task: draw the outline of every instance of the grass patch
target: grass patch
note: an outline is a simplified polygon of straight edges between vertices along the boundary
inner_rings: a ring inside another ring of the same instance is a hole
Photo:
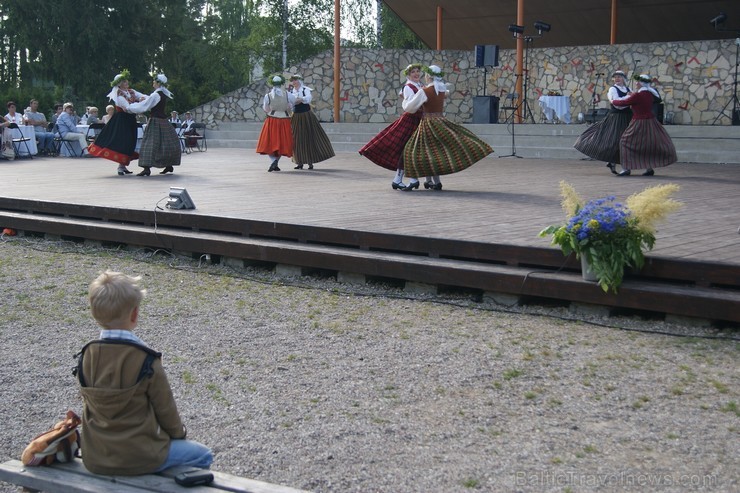
[[[738,417],[740,417],[740,409],[737,402],[735,401],[730,401],[725,405],[720,408],[721,412],[733,413]]]
[[[196,379],[193,374],[189,371],[185,370],[182,374],[182,379],[184,383],[188,384],[192,384],[196,383]]]

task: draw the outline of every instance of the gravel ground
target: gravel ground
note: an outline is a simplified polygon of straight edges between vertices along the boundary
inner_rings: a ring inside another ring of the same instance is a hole
[[[164,363],[190,437],[214,448],[216,470],[318,492],[612,491],[739,491],[740,451],[740,335],[736,329],[719,330],[624,318],[573,319],[574,314],[561,307],[506,307],[488,299],[476,302],[464,294],[410,295],[390,285],[344,285],[330,278],[279,278],[267,270],[234,270],[160,252],[102,249],[77,244],[16,237],[0,242],[0,340],[2,345],[0,414],[5,422],[0,439],[0,459],[18,458],[27,441],[57,420],[69,408],[81,413],[81,402],[71,372],[74,353],[99,332],[86,306],[87,284],[106,268],[142,276],[147,293],[137,334],[164,355]],[[0,483],[2,493],[17,489]]]

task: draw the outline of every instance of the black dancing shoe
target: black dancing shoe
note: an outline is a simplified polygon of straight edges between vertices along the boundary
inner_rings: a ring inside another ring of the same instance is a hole
[[[164,168],[159,174],[173,173],[174,171],[173,167],[172,166],[168,166]]]
[[[424,183],[424,187],[425,189],[429,189],[433,187],[433,182],[428,180],[427,179]]]
[[[396,190],[399,189],[403,190],[406,186],[407,185],[401,182],[401,183],[392,182],[392,189]]]
[[[625,169],[627,170],[622,170],[621,172],[617,173],[617,176],[630,176],[631,172],[629,169]]]
[[[652,168],[648,168],[644,173],[641,174],[644,176],[653,176],[655,173],[653,169]]]
[[[127,169],[128,168],[123,168],[124,175],[125,174],[132,174],[133,172]]]
[[[416,188],[417,190],[419,187],[419,182],[418,181],[410,183],[408,185],[400,189],[403,191],[411,191]]]
[[[438,183],[436,184],[432,184],[430,187],[430,189],[434,190],[441,191],[443,187],[442,188],[442,183]]]
[[[313,164],[308,164],[308,169],[310,170],[314,169],[314,168]]]
[[[149,167],[145,167],[141,172],[136,175],[137,176],[150,176],[151,172]]]
[[[614,164],[609,162],[609,163],[606,164],[606,167],[608,167],[611,173],[617,175],[618,173],[615,168],[615,166]]]
[[[299,169],[303,169],[303,165],[301,164],[299,164],[295,166],[294,169],[299,170]]]

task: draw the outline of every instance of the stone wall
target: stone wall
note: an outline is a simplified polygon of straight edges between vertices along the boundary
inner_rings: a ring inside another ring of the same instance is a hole
[[[731,99],[735,72],[735,39],[722,40],[548,48],[538,49],[535,41],[528,51],[529,73],[528,101],[537,122],[543,119],[537,101],[540,95],[554,92],[570,97],[573,122],[577,121],[577,114],[589,112],[595,99],[597,108],[607,108],[606,93],[611,83],[610,73],[620,68],[629,74],[648,73],[655,79],[654,85],[664,97],[667,121],[677,124],[704,125],[712,124]],[[401,112],[398,93],[405,79],[400,72],[411,62],[440,65],[447,74],[445,78],[451,91],[446,108],[447,118],[460,123],[472,122],[472,97],[482,95],[500,96],[502,104],[507,93],[514,92],[516,76],[515,49],[501,50],[499,55],[500,67],[486,69],[476,68],[473,51],[389,50],[344,49],[342,53],[342,64],[340,98],[340,121],[349,123],[392,122]],[[260,103],[267,89],[264,79],[220,97],[193,110],[195,119],[204,122],[211,128],[217,128],[220,122],[258,121],[265,119]],[[333,52],[328,51],[289,69],[284,74],[301,73],[304,77],[304,83],[314,89],[314,110],[321,121],[333,122]],[[729,125],[732,104],[716,124]],[[597,78],[596,73],[606,73],[605,77]]]

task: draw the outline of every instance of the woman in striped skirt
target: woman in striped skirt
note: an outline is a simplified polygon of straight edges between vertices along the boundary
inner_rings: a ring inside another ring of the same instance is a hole
[[[644,176],[654,176],[654,168],[667,166],[677,161],[677,157],[675,147],[670,137],[651,110],[655,101],[660,101],[660,97],[655,89],[651,87],[652,79],[646,73],[635,77],[637,88],[637,92],[621,100],[614,101],[614,106],[631,106],[633,113],[632,120],[620,139],[620,152],[621,164],[624,169],[618,176],[629,176],[632,170],[645,169]]]
[[[292,90],[289,94],[289,99],[293,107],[293,115],[291,119],[291,126],[294,140],[293,151],[293,160],[296,164],[295,169],[303,169],[303,165],[308,165],[308,169],[313,169],[313,164],[323,161],[335,156],[333,148],[328,137],[314,114],[311,110],[312,90],[303,84],[303,77],[297,74],[290,77]]]
[[[279,171],[278,162],[282,156],[291,157],[293,153],[293,136],[291,128],[290,111],[290,105],[287,94],[283,87],[286,79],[280,75],[276,75],[267,81],[272,88],[263,98],[263,108],[267,115],[258,140],[256,152],[268,156],[271,162],[268,172]]]
[[[407,187],[402,181],[404,176],[403,151],[406,143],[417,128],[421,120],[421,112],[413,113],[402,112],[404,113],[393,123],[384,129],[360,149],[359,153],[379,166],[396,172],[392,185],[392,189],[397,190]],[[408,78],[400,94],[404,102],[412,99],[415,94],[424,87],[420,81],[423,65],[414,63],[406,67],[404,74]],[[418,181],[415,177],[411,182]]]
[[[411,177],[432,176],[430,188],[441,191],[442,185],[439,176],[465,170],[494,151],[491,147],[466,128],[447,120],[444,116],[443,111],[447,88],[442,78],[444,74],[439,66],[432,65],[425,68],[426,78],[429,85],[419,92],[409,101],[404,101],[403,106],[405,111],[412,113],[422,110],[423,115],[419,126],[407,143],[404,150],[405,175]],[[411,190],[413,185],[409,184],[404,190]]]
[[[128,109],[129,113],[143,113],[150,110],[150,117],[143,136],[139,156],[139,167],[144,169],[136,176],[150,176],[150,167],[163,168],[160,174],[174,172],[174,166],[179,166],[181,162],[181,148],[179,138],[175,130],[169,121],[166,106],[167,102],[172,99],[173,95],[167,88],[168,78],[163,74],[158,74],[153,81],[154,92],[141,102],[129,104]]]
[[[614,164],[620,164],[619,144],[621,136],[628,126],[632,117],[632,112],[629,107],[615,107],[613,101],[624,98],[632,92],[626,84],[626,74],[620,70],[616,70],[613,75],[614,84],[609,90],[607,96],[611,104],[610,110],[604,119],[588,127],[579,137],[574,145],[577,150],[595,160],[607,162],[607,166],[613,174],[617,174]]]

